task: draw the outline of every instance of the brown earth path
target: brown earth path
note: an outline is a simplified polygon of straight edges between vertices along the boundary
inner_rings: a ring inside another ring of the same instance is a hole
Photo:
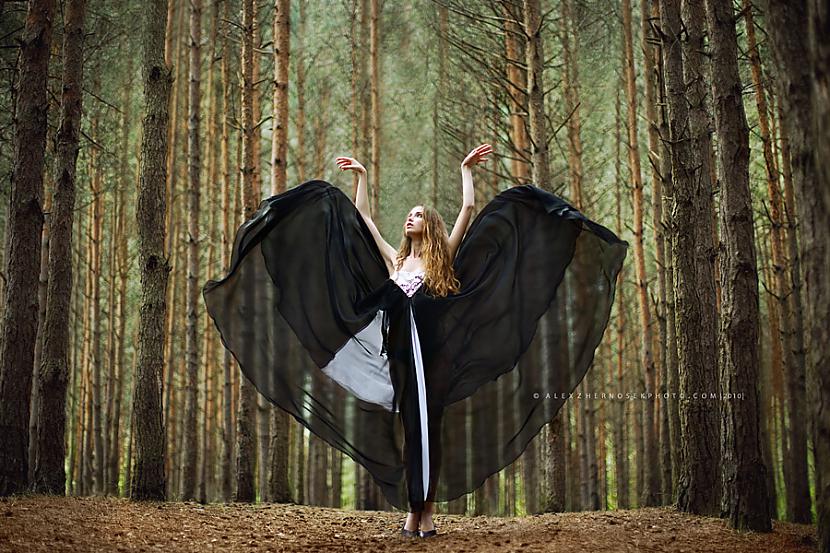
[[[686,515],[668,507],[596,512],[575,512],[508,518],[435,514],[434,521],[440,535],[430,538],[404,538],[398,534],[406,514],[398,512],[344,510],[288,504],[207,504],[175,502],[133,502],[121,498],[22,496],[0,499],[0,552],[170,552],[340,551],[348,553],[410,551],[486,552],[533,551],[554,553],[565,552],[685,552],[752,553],[811,552],[816,550],[816,526],[773,521],[773,533],[736,532],[726,527],[723,519]]]

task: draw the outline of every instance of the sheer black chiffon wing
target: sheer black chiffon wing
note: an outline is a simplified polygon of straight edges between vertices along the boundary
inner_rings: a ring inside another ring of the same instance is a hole
[[[286,411],[317,436],[364,466],[389,498],[405,497],[400,422],[391,408],[393,390],[380,355],[379,306],[363,301],[388,281],[387,269],[368,228],[354,205],[343,192],[325,181],[313,180],[262,201],[256,213],[238,229],[234,242],[231,265],[226,278],[208,281],[203,288],[203,299],[226,348],[236,358],[242,371],[262,395]],[[351,366],[360,368],[360,372],[346,370]]]
[[[423,349],[430,352],[427,378],[433,378],[431,393],[440,395],[444,410],[442,429],[441,471],[438,486],[438,500],[449,500],[478,488],[486,478],[514,461],[546,423],[550,422],[588,370],[607,325],[615,293],[616,279],[626,255],[628,243],[620,240],[612,231],[594,222],[560,198],[532,185],[523,185],[501,192],[480,211],[468,230],[453,264],[462,289],[456,295],[420,303],[416,312],[421,318]]]

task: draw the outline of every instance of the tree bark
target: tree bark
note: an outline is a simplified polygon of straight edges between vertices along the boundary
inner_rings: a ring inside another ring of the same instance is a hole
[[[273,23],[274,48],[273,52],[275,85],[273,95],[272,122],[272,138],[271,194],[278,194],[286,190],[286,169],[287,133],[289,121],[288,114],[288,88],[290,53],[290,0],[278,0],[275,4]],[[282,503],[291,502],[288,479],[289,431],[289,414],[273,405],[270,422],[271,426],[269,491],[270,501]]]
[[[370,80],[371,102],[371,156],[372,176],[374,184],[371,188],[371,214],[375,221],[380,221],[380,151],[381,129],[380,117],[381,113],[379,86],[381,78],[379,72],[379,35],[380,13],[379,0],[370,0],[371,8],[370,21]]]
[[[693,399],[692,394],[716,391],[717,367],[705,361],[712,353],[702,351],[702,343],[712,347],[714,336],[710,336],[706,319],[712,320],[714,314],[707,311],[708,303],[700,299],[702,285],[708,286],[707,297],[713,292],[713,282],[702,283],[697,279],[698,270],[695,253],[700,246],[695,226],[699,224],[701,195],[710,193],[697,185],[695,178],[695,162],[691,147],[690,123],[680,39],[681,25],[679,0],[660,0],[661,16],[661,38],[665,69],[669,112],[670,148],[673,182],[672,190],[674,198],[671,223],[673,275],[676,300],[676,325],[681,331],[677,336],[679,359],[680,392],[684,395],[680,407],[682,448],[678,487],[678,507],[682,511],[713,516],[719,515],[717,490],[720,483],[718,445],[719,413],[701,399]]]
[[[659,409],[655,414],[655,421],[659,427],[660,493],[659,504],[671,504],[673,474],[672,469],[672,451],[669,429],[669,404],[674,402],[665,401],[668,380],[667,309],[665,242],[663,224],[663,179],[660,166],[661,148],[658,111],[657,72],[659,49],[653,43],[652,25],[659,24],[659,14],[655,0],[642,0],[640,4],[641,32],[641,48],[643,52],[644,97],[646,116],[648,127],[648,159],[650,167],[651,183],[653,191],[651,195],[652,219],[655,244],[655,269],[657,273],[657,302],[655,313],[658,325],[658,330],[654,338],[658,345],[654,350],[655,378],[659,372],[660,378],[657,391],[660,398]]]
[[[241,164],[243,216],[245,220],[249,219],[255,211],[258,203],[254,188],[254,173],[256,169],[254,155],[254,143],[253,96],[254,20],[256,16],[256,0],[243,0],[242,7],[242,81],[241,85],[242,99],[242,166]],[[237,484],[235,500],[241,502],[253,502],[255,498],[254,466],[256,461],[256,428],[257,392],[250,380],[240,372],[239,400],[238,405],[236,462]]]
[[[198,448],[198,388],[199,360],[198,320],[200,264],[199,260],[200,222],[201,153],[200,148],[201,118],[201,26],[202,0],[190,0],[189,65],[188,167],[188,207],[187,264],[186,357],[187,371],[185,389],[185,404],[183,436],[183,461],[181,469],[181,499],[185,501],[194,500],[196,491]]]
[[[712,86],[719,159],[718,167],[721,186],[720,221],[725,247],[720,273],[721,279],[722,307],[720,340],[721,390],[723,394],[744,394],[743,400],[725,398],[722,404],[722,420],[723,511],[728,514],[730,525],[734,528],[766,532],[773,530],[767,509],[766,470],[761,454],[758,383],[759,347],[759,302],[751,195],[749,185],[749,131],[741,95],[742,87],[739,73],[736,25],[731,0],[706,0],[706,12],[709,28],[712,59]]]
[[[827,34],[830,27],[830,16],[826,3],[810,0],[809,7],[809,34],[813,68],[812,99],[814,146],[814,161],[818,186],[815,201],[800,209],[812,211],[812,221],[805,223],[806,247],[810,248],[812,258],[808,267],[807,292],[813,301],[810,307],[810,338],[812,346],[810,350],[811,384],[816,401],[808,403],[813,406],[813,433],[815,450],[817,519],[819,543],[818,551],[830,551],[830,345],[830,332],[827,327],[827,322],[830,318],[830,276],[827,271],[830,265],[830,184],[830,154],[828,147],[830,136],[830,48],[827,43]]]
[[[767,21],[773,22],[768,27],[776,69],[776,83],[783,108],[785,129],[790,141],[793,181],[798,194],[797,212],[801,233],[804,269],[806,308],[808,315],[807,342],[822,345],[820,338],[827,333],[821,326],[827,323],[809,317],[815,308],[816,296],[822,289],[822,278],[826,278],[827,270],[823,258],[822,224],[827,224],[826,212],[822,214],[820,205],[811,201],[819,190],[814,156],[812,98],[812,74],[810,64],[804,62],[810,59],[809,43],[805,38],[808,32],[808,16],[805,1],[785,2],[777,0],[764,0]],[[807,462],[807,418],[810,412],[804,409],[807,402],[797,400],[806,396],[808,389],[805,382],[806,373],[797,362],[788,375],[789,409],[790,470],[787,508],[789,521],[808,524],[812,521]],[[807,346],[809,370],[813,370],[821,357],[821,348],[817,347],[814,352]]]
[[[231,96],[229,59],[230,53],[230,13],[228,1],[223,1],[222,30],[222,52],[220,69],[222,86],[222,113],[221,138],[222,208],[222,267],[229,268],[233,240],[231,226],[230,214],[235,207],[230,198],[231,184],[229,152],[230,143]],[[222,436],[222,445],[220,475],[221,473],[221,496],[224,501],[230,501],[232,497],[233,480],[232,469],[233,446],[234,442],[233,435],[232,402],[233,398],[231,368],[233,361],[232,355],[225,347],[223,353]]]
[[[641,339],[641,358],[645,379],[646,400],[643,406],[644,481],[641,489],[640,506],[655,506],[659,504],[658,497],[660,486],[660,469],[655,412],[656,384],[656,369],[652,348],[653,338],[645,262],[643,215],[644,202],[638,132],[636,77],[635,73],[630,0],[623,0],[623,18],[626,59],[625,71],[626,75],[626,93],[628,108],[628,155],[633,197],[635,262],[639,308]]]
[[[9,247],[6,258],[7,280],[0,351],[0,468],[0,497],[24,491],[28,486],[28,454],[30,406],[35,345],[38,321],[38,276],[40,272],[41,236],[44,219],[41,205],[43,192],[43,172],[48,104],[47,93],[47,75],[51,41],[54,0],[30,0],[21,42],[18,91],[15,118],[11,196],[8,220]]]
[[[625,420],[626,402],[622,400],[614,401],[613,439],[614,443],[614,463],[617,503],[618,509],[627,509],[631,507],[629,489],[627,436]],[[615,92],[615,113],[614,150],[616,233],[621,236],[623,228],[622,219],[622,205],[623,183],[621,154],[622,132],[621,91],[624,87],[625,78],[621,72]],[[616,319],[616,335],[615,382],[619,390],[625,389],[624,372],[624,364],[626,312],[625,287],[620,285],[615,301],[617,306]],[[626,267],[622,266],[618,278],[621,283],[625,281]],[[624,52],[624,33],[620,32],[623,46],[619,51]]]
[[[38,425],[34,464],[33,490],[39,493],[63,495],[65,490],[66,478],[64,464],[65,458],[66,398],[69,373],[70,335],[70,304],[73,279],[72,266],[72,232],[74,217],[76,163],[78,156],[82,100],[83,60],[83,44],[85,0],[71,0],[66,6],[64,25],[61,115],[57,137],[54,175],[55,191],[50,227],[49,272],[45,323],[43,331],[43,357],[38,376],[40,396],[37,414]]]
[[[540,0],[524,0],[524,29],[527,41],[525,45],[527,72],[528,121],[531,146],[532,178],[536,185],[545,188],[550,188],[549,178],[547,136],[544,111],[544,45],[542,31],[542,16]]]
[[[143,27],[145,116],[143,124],[141,174],[137,210],[142,291],[135,392],[133,400],[133,413],[135,428],[135,462],[130,494],[133,499],[163,500],[165,496],[165,475],[164,470],[165,440],[164,423],[162,419],[162,377],[167,278],[170,268],[164,250],[165,226],[164,222],[167,142],[169,97],[172,80],[171,69],[164,63],[163,52],[165,38],[166,0],[152,0],[146,3]]]
[[[526,69],[522,47],[523,42],[519,40],[523,31],[517,23],[511,11],[509,3],[502,3],[502,11],[504,18],[504,39],[506,62],[506,75],[508,86],[507,92],[509,97],[510,115],[510,137],[515,153],[511,162],[511,176],[519,182],[524,183],[528,181],[530,172],[526,114],[527,110],[527,84]],[[446,37],[446,31],[441,35]]]

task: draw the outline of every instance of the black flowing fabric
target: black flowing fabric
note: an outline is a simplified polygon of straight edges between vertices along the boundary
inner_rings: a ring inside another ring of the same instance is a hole
[[[422,284],[410,296],[389,274],[371,233],[353,203],[340,189],[322,180],[312,180],[262,201],[256,213],[237,230],[228,275],[205,283],[202,296],[225,345],[258,391],[326,442],[364,466],[392,505],[404,510],[422,510],[424,501],[448,501],[475,490],[491,475],[513,462],[551,419],[587,372],[607,325],[615,294],[616,281],[629,245],[555,195],[531,185],[515,186],[497,195],[478,213],[468,230],[452,265],[461,284],[459,293],[437,298]]]

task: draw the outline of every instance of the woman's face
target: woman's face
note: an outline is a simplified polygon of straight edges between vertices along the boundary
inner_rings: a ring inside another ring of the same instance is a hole
[[[425,223],[424,218],[423,206],[416,206],[411,209],[406,218],[404,225],[404,232],[406,236],[417,236],[423,233]]]

